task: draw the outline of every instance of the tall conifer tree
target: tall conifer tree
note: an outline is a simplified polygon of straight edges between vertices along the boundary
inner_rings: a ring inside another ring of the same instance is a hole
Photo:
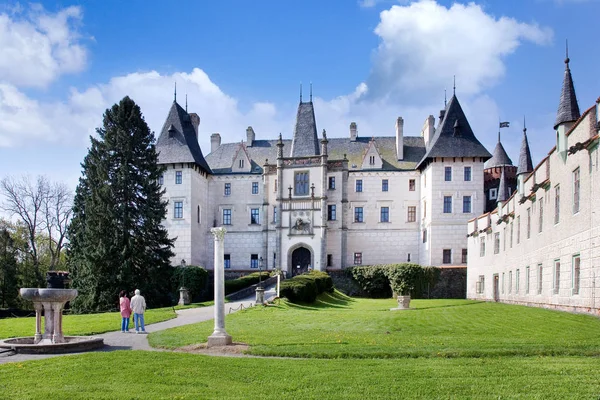
[[[158,181],[164,169],[157,164],[158,156],[155,147],[155,138],[144,120],[139,107],[128,96],[104,112],[103,127],[97,129],[98,139],[91,137],[91,147],[82,164],[83,171],[75,195],[72,221],[69,230],[69,266],[73,279],[72,286],[80,291],[73,303],[75,310],[84,312],[106,310],[117,307],[119,290],[131,292],[136,288],[141,289],[149,305],[166,305],[169,301],[169,281],[171,270],[169,259],[173,256],[173,240],[168,238],[168,232],[161,224],[167,213],[167,202],[161,199],[162,191]]]

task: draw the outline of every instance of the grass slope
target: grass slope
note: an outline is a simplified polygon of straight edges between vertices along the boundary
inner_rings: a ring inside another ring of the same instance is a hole
[[[284,302],[279,306],[254,308],[227,316],[226,328],[236,341],[251,344],[250,353],[255,355],[326,358],[387,358],[410,357],[475,357],[548,355],[600,355],[600,319],[587,315],[578,315],[536,308],[462,300],[412,300],[412,310],[389,312],[395,305],[394,300],[355,299],[336,293],[324,296],[314,305],[300,306]],[[202,322],[150,334],[149,341],[152,346],[171,349],[206,341],[213,329],[213,321]]]
[[[28,362],[0,365],[0,398],[5,399],[271,399],[379,399],[409,398],[413,399],[460,398],[494,399],[505,398],[540,399],[596,399],[600,391],[600,362],[594,358],[572,357],[545,358],[536,357],[428,359],[370,360],[267,359],[259,358],[229,358],[162,352],[119,352],[109,353],[93,353]]]

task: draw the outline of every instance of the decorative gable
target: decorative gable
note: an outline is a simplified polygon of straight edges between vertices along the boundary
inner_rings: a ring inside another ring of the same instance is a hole
[[[361,169],[365,170],[368,169],[381,169],[383,166],[383,161],[379,152],[375,144],[375,140],[372,138],[367,147],[363,158],[362,163]]]
[[[237,173],[249,173],[251,170],[251,159],[247,151],[246,147],[244,143],[240,143],[237,151],[235,154],[231,167],[232,172]]]

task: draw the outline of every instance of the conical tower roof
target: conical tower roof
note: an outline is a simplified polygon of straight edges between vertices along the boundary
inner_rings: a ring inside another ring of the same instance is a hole
[[[509,196],[508,195],[508,184],[506,179],[504,167],[502,170],[498,191],[497,200],[499,202],[503,202],[507,200]]]
[[[557,114],[557,116],[554,128],[555,129],[562,123],[577,121],[581,115],[579,109],[569,65],[570,58],[565,58],[565,71],[561,94]]]
[[[300,101],[298,108],[290,155],[292,157],[299,157],[316,155],[320,154],[319,142],[317,134],[316,122],[312,100],[309,102],[304,102]]]
[[[495,148],[491,159],[490,159],[485,163],[484,168],[490,168],[502,166],[513,166],[512,161],[509,157],[502,144],[500,140],[500,133],[498,133],[498,142]]]
[[[523,138],[521,147],[520,151],[519,162],[517,171],[517,175],[533,172],[533,165],[529,146],[526,132],[527,130],[525,127],[523,130]]]
[[[156,148],[159,153],[159,164],[182,163],[194,163],[203,169],[207,174],[212,172],[206,161],[203,155],[199,145],[195,129],[192,124],[190,115],[174,100],[156,144]]]

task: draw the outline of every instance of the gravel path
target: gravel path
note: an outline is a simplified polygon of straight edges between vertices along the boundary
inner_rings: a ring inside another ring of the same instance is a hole
[[[120,331],[109,332],[93,336],[104,338],[104,342],[105,346],[97,351],[134,350],[161,351],[161,349],[156,349],[149,346],[146,334],[136,334],[133,328],[130,333],[123,333]],[[214,317],[214,306],[193,308],[176,311],[177,317],[173,319],[145,326],[146,332],[150,333],[171,328],[213,319]],[[18,362],[41,359],[52,357],[69,355],[78,353],[62,354],[48,354],[44,355],[4,353],[0,355],[0,364],[12,362]],[[237,311],[242,308],[248,308],[254,306],[255,302],[254,296],[241,301],[228,303],[225,304],[225,315]],[[265,289],[265,298],[267,299],[275,296],[275,290],[273,286]],[[118,326],[121,320],[117,320],[114,325]]]

